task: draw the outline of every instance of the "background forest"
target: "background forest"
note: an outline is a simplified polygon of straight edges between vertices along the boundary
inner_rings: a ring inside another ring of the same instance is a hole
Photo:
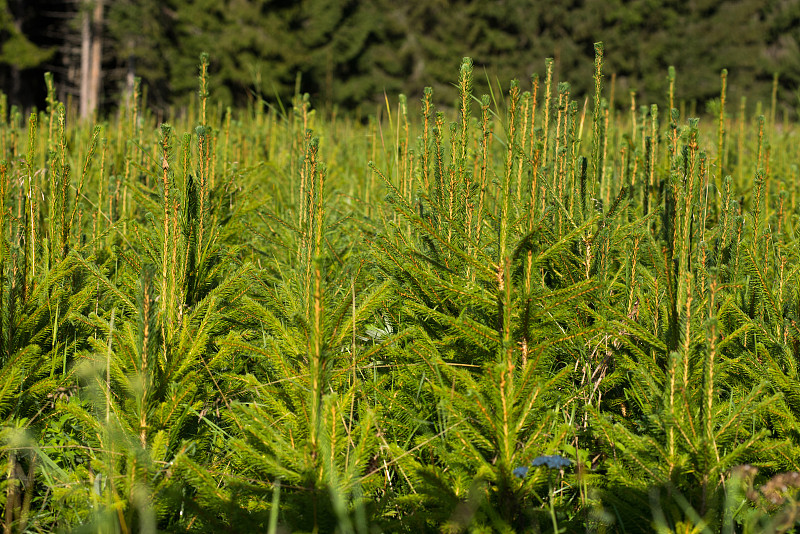
[[[43,106],[45,93],[40,84],[44,71],[52,71],[60,100],[80,93],[80,63],[82,35],[102,36],[100,107],[115,108],[131,92],[134,75],[142,78],[150,103],[165,110],[169,104],[185,104],[192,91],[196,59],[203,50],[211,53],[212,88],[217,99],[237,106],[261,97],[271,102],[291,100],[299,74],[301,92],[308,92],[321,110],[367,108],[369,114],[385,94],[420,94],[424,86],[433,86],[445,106],[453,104],[457,94],[449,78],[455,61],[467,55],[474,58],[477,90],[486,92],[488,80],[508,80],[540,68],[545,57],[554,57],[554,79],[572,82],[575,95],[590,95],[592,85],[573,73],[592,68],[594,41],[607,43],[606,72],[616,77],[615,101],[627,108],[631,89],[649,102],[665,104],[667,66],[673,65],[681,75],[676,82],[679,98],[702,106],[717,93],[716,72],[728,68],[733,102],[741,96],[768,100],[774,73],[780,73],[781,102],[794,112],[800,80],[800,3],[796,0],[572,0],[553,2],[534,0],[480,1],[458,0],[409,1],[371,0],[242,1],[238,0],[107,0],[101,17],[84,26],[84,15],[91,14],[97,2],[74,0],[0,0],[0,86],[17,104]]]

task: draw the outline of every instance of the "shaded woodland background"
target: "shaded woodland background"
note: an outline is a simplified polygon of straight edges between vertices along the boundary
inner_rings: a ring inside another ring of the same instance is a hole
[[[149,104],[161,108],[184,104],[196,88],[197,58],[205,50],[211,55],[212,96],[226,104],[241,105],[259,97],[273,103],[289,100],[297,88],[310,94],[318,109],[353,109],[383,101],[383,94],[405,93],[415,98],[430,84],[445,103],[457,97],[450,78],[463,55],[475,60],[477,93],[488,90],[487,81],[519,79],[544,70],[544,58],[554,57],[556,79],[583,80],[589,84],[594,41],[605,42],[607,74],[616,74],[615,104],[627,107],[632,90],[649,103],[665,100],[667,67],[677,67],[676,93],[687,103],[702,105],[719,94],[719,70],[729,68],[730,99],[748,96],[751,102],[769,99],[774,75],[779,74],[781,107],[795,114],[800,76],[800,1],[796,0],[569,0],[549,3],[536,0],[434,0],[399,2],[392,0],[316,0],[286,1],[204,0],[0,0],[0,87],[18,106],[44,106],[43,72],[53,72],[60,100],[85,98],[84,109],[114,110],[130,91],[135,75],[142,78]],[[588,94],[592,88],[574,84],[575,95]]]

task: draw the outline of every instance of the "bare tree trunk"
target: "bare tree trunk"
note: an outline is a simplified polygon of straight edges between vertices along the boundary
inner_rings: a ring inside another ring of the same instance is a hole
[[[135,56],[131,53],[128,57],[126,75],[126,95],[127,101],[130,105],[134,97],[135,79]],[[133,50],[133,42],[129,40],[129,49]]]
[[[82,12],[81,31],[81,62],[80,95],[80,114],[83,119],[92,113],[89,108],[89,90],[91,42],[91,28],[90,15],[87,9]]]
[[[11,71],[11,86],[10,93],[13,100],[17,101],[21,101],[21,90],[22,86],[21,73],[20,69],[17,67],[12,65],[10,69]]]
[[[92,33],[91,60],[89,84],[89,105],[90,113],[95,114],[98,108],[102,84],[102,73],[101,69],[102,61],[102,48],[103,16],[104,4],[103,0],[95,0],[95,3],[92,20]]]
[[[80,113],[82,118],[90,117],[97,111],[101,87],[101,83],[103,8],[103,0],[94,0],[93,10],[86,9],[82,14],[81,37],[81,71],[80,94]]]

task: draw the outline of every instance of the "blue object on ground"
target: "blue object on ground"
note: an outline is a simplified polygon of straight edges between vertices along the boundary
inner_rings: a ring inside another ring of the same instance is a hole
[[[550,469],[562,469],[570,465],[573,462],[569,459],[559,455],[542,455],[534,459],[531,464],[533,466],[540,466],[544,465]],[[527,474],[530,468],[522,466],[524,467],[515,467],[512,472],[515,477],[524,478]]]
[[[562,456],[558,455],[543,455],[538,457],[533,460],[532,465],[535,466],[545,465],[551,469],[563,469],[571,464],[571,460]]]

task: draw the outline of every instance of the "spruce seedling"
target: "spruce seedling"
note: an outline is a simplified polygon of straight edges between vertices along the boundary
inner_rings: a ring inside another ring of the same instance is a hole
[[[725,111],[727,88],[727,70],[723,69],[720,75],[721,85],[718,124],[717,145],[717,156],[716,160],[717,172],[715,176],[715,183],[717,192],[721,191],[723,178],[726,170],[726,160],[725,156],[726,150],[725,140],[726,135],[725,122]],[[719,194],[716,194],[716,211],[718,214],[721,210],[721,198]]]

